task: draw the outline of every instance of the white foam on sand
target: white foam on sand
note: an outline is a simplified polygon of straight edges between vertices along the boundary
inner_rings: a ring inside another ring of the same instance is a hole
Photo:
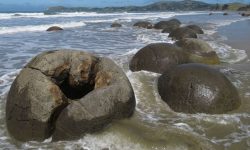
[[[233,64],[244,60],[248,57],[245,50],[235,49],[230,46],[223,43],[220,43],[216,41],[211,41],[209,42],[208,42],[210,46],[214,49],[222,61],[225,62]]]
[[[236,19],[234,18],[235,19],[231,19],[225,20],[227,19],[219,20],[215,20],[213,21],[211,27],[214,29],[208,30],[204,30],[205,33],[209,35],[210,35],[214,34],[218,32],[218,28],[220,27],[227,26],[233,23],[241,21],[247,20],[250,18],[246,17],[240,17]]]
[[[81,21],[82,22],[72,22],[58,23],[52,24],[36,25],[19,26],[7,27],[0,27],[0,34],[10,34],[22,32],[31,32],[46,31],[49,27],[54,26],[58,26],[64,28],[71,28],[84,26],[86,25],[85,23]]]

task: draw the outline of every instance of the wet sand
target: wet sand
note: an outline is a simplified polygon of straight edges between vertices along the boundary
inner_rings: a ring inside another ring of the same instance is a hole
[[[218,29],[218,33],[222,35],[227,37],[227,40],[224,42],[234,48],[239,49],[245,50],[249,58],[250,58],[250,17],[249,20],[241,21],[233,23],[227,26],[222,27]]]
[[[228,38],[223,42],[235,49],[238,49],[245,50],[246,54],[248,55],[247,59],[241,62],[239,62],[235,64],[232,64],[229,66],[239,71],[250,72],[250,17],[248,20],[236,22],[231,24],[227,26],[222,27],[218,29],[218,34],[219,34]]]

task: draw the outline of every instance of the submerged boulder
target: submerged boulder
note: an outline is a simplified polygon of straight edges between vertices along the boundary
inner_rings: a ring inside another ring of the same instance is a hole
[[[130,117],[133,113],[135,106],[135,97],[130,83],[123,71],[111,59],[98,57],[85,52],[69,50],[61,50],[59,51],[53,51],[45,52],[35,57],[27,64],[16,78],[11,88],[7,98],[6,111],[6,121],[8,130],[11,136],[20,141],[31,141],[29,140],[42,141],[51,136],[56,140],[67,140],[80,137],[86,133],[97,131],[109,123],[114,119],[118,119]]]
[[[119,23],[115,22],[111,24],[111,27],[115,28],[115,27],[119,28],[117,27],[121,27],[123,26]]]
[[[185,27],[192,29],[196,34],[204,34],[204,32],[201,27],[200,27],[196,25],[189,25]]]
[[[158,73],[162,73],[166,70],[169,69],[174,66],[179,64],[186,63],[188,60],[188,55],[180,48],[174,45],[166,43],[153,43],[155,44],[150,44],[143,48],[138,51],[134,56],[130,62],[129,66],[131,71],[138,71],[145,70]]]
[[[60,27],[56,26],[53,26],[49,28],[45,31],[59,31],[64,30]]]
[[[140,21],[136,23],[133,25],[133,26],[141,28],[152,29],[153,28],[153,24],[147,21]]]
[[[180,47],[184,50],[190,54],[189,57],[189,62],[197,63],[212,64],[219,64],[220,62],[218,55],[216,53],[210,45],[204,41],[199,39],[187,38],[185,39],[183,39],[176,42],[175,44]]]
[[[205,65],[197,64],[184,64],[176,67],[163,73],[160,77],[158,81],[158,90],[161,97],[173,110],[177,112],[192,113],[198,113],[219,114],[228,112],[238,108],[240,105],[240,99],[237,90],[229,80],[222,73],[217,70]]]
[[[172,20],[165,21],[161,21],[155,24],[154,27],[156,29],[167,29],[170,28],[168,29],[173,28],[171,29],[176,28],[180,27],[181,23],[179,20],[175,19],[170,19]]]
[[[175,40],[180,40],[186,38],[197,38],[197,34],[192,29],[185,27],[181,27],[173,31],[169,34],[169,38],[170,37]]]

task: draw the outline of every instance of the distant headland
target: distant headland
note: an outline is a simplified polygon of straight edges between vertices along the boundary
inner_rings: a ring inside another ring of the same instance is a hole
[[[43,13],[48,14],[52,14],[60,12],[134,12],[161,11],[212,11],[219,11],[223,10],[232,11],[238,11],[236,10],[242,11],[246,11],[250,10],[250,5],[245,4],[241,3],[218,4],[211,4],[203,2],[191,0],[184,0],[182,1],[177,1],[157,2],[149,5],[143,6],[136,6],[116,7],[108,7],[100,8],[80,7],[68,7],[60,6],[50,7]]]

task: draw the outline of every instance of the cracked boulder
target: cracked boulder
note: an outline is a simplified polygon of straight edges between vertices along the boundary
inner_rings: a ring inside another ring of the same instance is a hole
[[[123,71],[111,60],[107,58],[97,57],[81,51],[63,50],[59,51],[51,51],[42,53],[31,60],[22,70],[13,83],[10,90],[7,98],[6,111],[6,121],[9,134],[16,139],[20,141],[28,141],[33,140],[38,141],[42,141],[51,136],[55,139],[59,139],[66,140],[80,137],[86,133],[93,132],[101,129],[108,124],[114,119],[128,118],[132,115],[135,107],[135,97],[130,83]]]
[[[162,100],[166,102],[173,110],[177,112],[192,113],[201,113],[216,114],[220,114],[237,109],[240,105],[240,99],[237,90],[231,82],[227,78],[223,73],[206,65],[198,64],[183,64],[165,72],[159,77],[158,82],[158,90]]]

